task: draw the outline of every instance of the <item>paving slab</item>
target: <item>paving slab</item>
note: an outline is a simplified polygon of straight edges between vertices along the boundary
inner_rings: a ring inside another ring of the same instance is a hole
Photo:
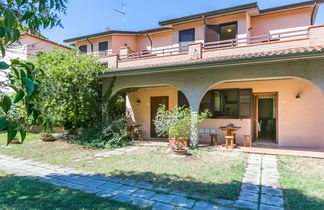
[[[98,197],[109,198],[118,194],[117,192],[107,191],[108,190],[104,190],[102,191],[96,193],[96,194]]]
[[[195,210],[201,210],[205,209],[212,210],[218,210],[219,208],[219,206],[213,205],[206,202],[196,202],[196,203],[193,208]]]
[[[217,203],[218,204],[220,204],[226,206],[233,206],[234,205],[234,201],[230,200],[220,199],[214,199],[213,201]]]
[[[253,209],[258,209],[258,204],[253,202],[240,200],[237,200],[234,204],[234,206],[238,208]]]
[[[259,199],[259,194],[255,193],[245,192],[246,191],[241,191],[241,192],[239,196],[239,200],[244,200],[248,201],[255,202],[257,203]]]
[[[279,206],[280,207],[284,205],[284,203],[283,198],[279,197],[272,196],[268,195],[263,195],[262,193],[261,198],[261,203],[268,204],[275,206]]]
[[[181,196],[177,196],[175,197],[174,197],[170,203],[171,204],[182,207],[190,208],[194,205],[195,201],[190,199],[185,198]]]
[[[280,207],[273,206],[265,204],[260,204],[260,210],[284,210],[284,208]]]
[[[140,188],[148,189],[152,189],[155,187],[151,184],[146,183],[140,182],[133,185]]]
[[[132,202],[132,204],[140,207],[145,208],[152,206],[154,206],[152,205],[156,202],[153,201],[140,198],[135,198]]]
[[[245,191],[254,193],[258,193],[260,189],[261,188],[257,185],[247,184],[242,184],[241,189],[243,191]]]
[[[114,196],[110,199],[117,201],[125,203],[130,202],[135,199],[134,197],[129,195],[123,194],[118,194]]]
[[[181,196],[185,197],[188,196],[187,193],[186,193],[182,191],[177,190],[173,190],[173,192],[172,190],[170,194]]]
[[[106,182],[106,184],[100,186],[99,188],[106,190],[114,191],[115,190],[121,187],[123,185],[111,182]]]
[[[151,199],[151,200],[155,200],[160,202],[169,203],[173,200],[174,197],[175,199],[175,195],[163,194],[155,194]]]
[[[140,198],[149,199],[153,197],[156,193],[151,191],[145,190],[139,190],[137,191],[131,195],[133,196],[140,197]]]
[[[133,185],[137,183],[136,181],[128,179],[124,179],[126,180],[122,180],[118,183],[129,185]]]
[[[126,194],[131,194],[137,191],[138,189],[139,191],[139,188],[128,186],[123,186],[119,188],[115,190],[115,191]]]
[[[261,189],[261,193],[274,196],[281,197],[283,196],[283,193],[281,189],[277,189],[266,187],[262,187]]]
[[[175,207],[171,205],[166,204],[157,202],[153,207],[152,210],[171,210],[175,209]]]

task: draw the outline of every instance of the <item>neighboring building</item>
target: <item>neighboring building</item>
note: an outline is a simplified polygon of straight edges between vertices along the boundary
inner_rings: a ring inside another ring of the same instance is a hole
[[[136,32],[110,31],[64,40],[73,44],[84,52],[98,53],[103,63],[107,63],[110,68],[102,77],[105,88],[113,78],[117,76],[114,92],[126,88],[136,87],[140,89],[127,95],[127,108],[131,112],[135,124],[141,124],[147,138],[156,138],[153,121],[158,104],[166,104],[169,109],[177,105],[190,105],[195,113],[208,108],[212,113],[212,117],[202,122],[199,128],[216,129],[220,126],[232,123],[242,128],[237,132],[237,141],[241,143],[244,135],[253,135],[254,141],[278,144],[283,146],[324,147],[324,25],[313,25],[319,5],[322,1],[309,1],[301,3],[268,9],[260,10],[256,3],[203,13],[160,22],[160,28]],[[209,135],[193,133],[192,137],[199,136],[199,142],[208,142]],[[218,131],[219,139],[223,140],[224,132]]]
[[[10,60],[18,58],[22,60],[29,60],[35,58],[36,53],[38,52],[51,51],[56,49],[65,50],[69,50],[70,48],[41,37],[35,35],[30,33],[22,33],[20,38],[19,41],[13,43],[6,46],[6,54],[4,58],[3,59],[0,55],[0,61],[4,61],[10,64]],[[3,81],[5,79],[4,75],[0,73],[0,81]],[[8,90],[0,89],[2,90],[0,91],[10,91]]]

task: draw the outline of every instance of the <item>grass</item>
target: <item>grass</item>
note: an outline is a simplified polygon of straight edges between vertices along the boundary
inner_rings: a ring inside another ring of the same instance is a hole
[[[324,171],[324,160],[320,159],[309,158],[289,156],[279,156],[279,169],[281,178],[280,179],[281,185],[284,191],[285,203],[287,209],[324,209],[324,177],[323,179]]]
[[[103,198],[96,197],[94,194],[81,193],[80,191],[57,187],[50,184],[36,181],[14,176],[8,176],[4,173],[0,171],[0,209],[118,209],[122,210],[132,209],[136,209],[136,207],[130,205],[124,204]]]
[[[38,139],[40,138],[40,134],[35,134],[29,133],[26,137],[25,141],[28,141]],[[6,141],[7,137],[7,133],[1,132],[0,133],[0,140],[1,142]],[[21,135],[17,134],[17,137],[20,138],[20,136]]]
[[[135,150],[124,154],[107,157],[101,159],[89,158],[96,154],[108,150],[91,149],[61,141],[51,142],[44,142],[37,140],[29,140],[21,145],[12,145],[10,148],[0,147],[0,153],[39,161],[40,162],[64,166],[78,169],[85,172],[93,172],[106,175],[122,177],[135,180],[151,183],[158,187],[182,190],[190,193],[203,195],[213,198],[236,199],[239,193],[242,178],[245,170],[246,162],[246,153],[211,151],[202,149],[191,151],[192,156],[185,158],[176,158],[164,147],[139,147]],[[5,142],[0,141],[0,144]]]

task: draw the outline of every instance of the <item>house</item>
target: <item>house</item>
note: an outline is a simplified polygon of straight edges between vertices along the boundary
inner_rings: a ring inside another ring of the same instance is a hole
[[[135,124],[141,124],[147,138],[157,138],[153,121],[158,106],[163,103],[170,109],[176,105],[191,105],[194,114],[208,108],[213,115],[199,125],[203,129],[218,129],[219,139],[223,140],[225,133],[217,128],[230,123],[241,127],[236,134],[237,142],[242,143],[244,135],[252,135],[255,142],[263,142],[285,146],[310,147],[324,148],[324,25],[314,25],[319,5],[324,1],[308,1],[295,4],[261,10],[256,3],[248,4],[159,22],[160,28],[140,31],[108,31],[69,39],[64,41],[73,44],[84,52],[97,54],[103,62],[110,68],[102,77],[104,89],[108,86],[113,77],[117,78],[115,84],[114,93],[122,89],[136,87],[137,91],[128,94],[126,104]],[[198,132],[198,129],[193,129],[192,141],[202,143],[209,141],[209,136]]]
[[[0,55],[0,61],[4,61],[8,63],[10,63],[11,58],[12,59],[16,59],[18,58],[22,60],[29,60],[34,58],[37,52],[51,51],[57,49],[65,50],[69,50],[70,48],[36,35],[34,34],[25,32],[21,34],[19,41],[9,44],[6,47],[6,54],[4,58],[3,59]],[[5,79],[5,75],[1,73],[0,74],[0,81],[4,81]],[[7,92],[11,90],[2,88],[1,91]]]

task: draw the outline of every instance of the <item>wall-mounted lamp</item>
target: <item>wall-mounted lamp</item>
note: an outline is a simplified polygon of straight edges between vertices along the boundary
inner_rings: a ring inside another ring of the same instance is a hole
[[[141,100],[139,99],[137,99],[136,102],[137,105],[140,105],[141,104]]]
[[[302,98],[301,97],[299,93],[298,92],[295,98],[298,100]]]
[[[253,29],[254,28],[250,27],[248,29],[249,32],[253,31]]]

